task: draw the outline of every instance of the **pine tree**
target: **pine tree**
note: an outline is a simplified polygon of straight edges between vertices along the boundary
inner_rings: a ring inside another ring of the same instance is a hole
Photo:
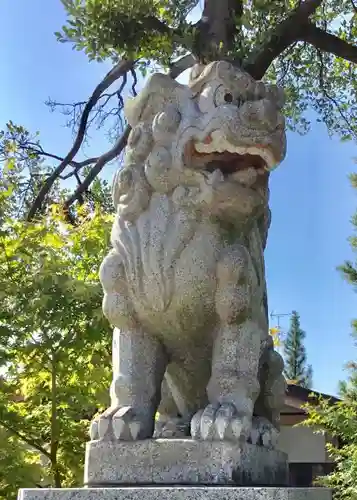
[[[305,347],[303,343],[307,334],[300,328],[300,319],[299,314],[293,310],[291,318],[290,327],[284,343],[284,355],[285,365],[284,374],[287,380],[295,383],[304,387],[310,388],[312,384],[312,377],[313,373],[312,366],[307,364],[307,356]]]

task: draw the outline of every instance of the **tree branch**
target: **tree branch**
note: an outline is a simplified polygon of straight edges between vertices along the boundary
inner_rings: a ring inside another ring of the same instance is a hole
[[[64,206],[64,210],[68,211],[69,207],[84,193],[85,193],[92,182],[97,176],[106,164],[112,160],[116,157],[122,152],[126,145],[129,134],[131,130],[131,126],[127,126],[124,132],[112,148],[107,152],[101,156],[99,158],[95,165],[90,171],[86,178],[83,181],[77,188],[73,194],[65,201]]]
[[[330,33],[323,30],[312,23],[308,23],[300,39],[312,45],[316,48],[324,52],[332,53],[336,56],[351,62],[357,64],[357,46],[351,44]]]
[[[325,83],[324,72],[325,64],[324,66],[323,56],[321,51],[317,49],[318,56],[320,64],[319,73],[319,85],[322,93],[324,97],[332,103],[336,108],[342,119],[345,124],[346,128],[352,137],[356,138],[356,133],[351,124],[340,105],[338,101],[330,94],[326,88]]]
[[[244,69],[259,81],[264,75],[272,62],[293,43],[302,37],[309,18],[317,9],[321,4],[323,0],[305,0],[289,14],[287,18],[271,30],[267,37],[268,41],[257,50],[253,50],[248,56],[247,60],[243,65]]]
[[[91,111],[104,91],[118,79],[124,75],[134,67],[135,62],[130,60],[124,60],[119,63],[110,71],[107,74],[102,81],[98,84],[87,103],[84,109],[75,141],[70,151],[47,179],[40,190],[28,213],[27,219],[31,220],[42,206],[43,201],[58,177],[70,163],[78,152],[82,144],[84,137],[89,116]]]
[[[20,440],[27,444],[31,447],[35,449],[44,455],[51,460],[51,456],[49,452],[44,448],[40,445],[39,445],[33,440],[24,436],[19,432],[17,431],[1,420],[0,421],[0,425],[5,429],[12,434],[16,435]]]
[[[64,206],[65,212],[68,212],[69,207],[81,196],[86,192],[93,181],[98,175],[105,165],[119,155],[125,148],[129,134],[132,128],[128,125],[121,136],[110,150],[98,158],[96,163],[87,176],[70,197],[65,201]],[[190,54],[183,57],[174,63],[172,65],[169,72],[169,76],[174,79],[187,69],[192,66],[195,61],[194,57]],[[135,79],[134,81],[134,89],[135,87]]]
[[[169,74],[171,78],[176,79],[178,76],[189,68],[193,66],[197,61],[195,57],[191,54],[187,54],[189,55],[184,56],[178,60],[172,63],[170,67]]]
[[[28,216],[29,221],[41,206],[46,195],[57,178],[66,179],[77,173],[80,168],[95,163],[84,180],[79,184],[74,192],[65,202],[63,206],[66,213],[72,204],[81,198],[88,189],[90,185],[102,170],[104,166],[118,156],[125,148],[131,127],[127,126],[112,148],[107,152],[96,158],[90,158],[81,162],[76,162],[72,159],[68,160],[71,152],[75,151],[72,157],[76,154],[81,144],[81,141],[76,152],[75,150],[78,134],[74,145],[68,155],[63,159],[55,154],[53,157],[59,159],[61,163],[46,180],[35,202],[40,199],[38,207],[32,206]],[[189,54],[174,62],[170,67],[169,76],[172,78],[176,78],[184,71],[192,66],[195,62],[195,58]],[[77,134],[81,131],[82,142],[84,136],[89,113],[87,113],[87,121],[84,122],[82,114],[80,129]],[[61,173],[67,165],[72,165],[75,169],[65,176],[61,177]],[[132,62],[128,67],[127,71],[132,71],[134,66]],[[135,92],[136,79],[133,74],[133,89]],[[126,72],[120,76],[124,76],[123,83],[126,82]],[[120,94],[123,84],[118,92]],[[97,101],[102,96],[98,95]],[[42,190],[43,194],[39,196]],[[51,182],[47,181],[51,178]]]
[[[54,159],[63,162],[64,158],[55,154],[46,151],[40,146],[37,147],[30,145],[24,148],[38,155],[38,156],[42,156]],[[98,157],[92,157],[79,162],[73,160],[68,164],[76,169],[69,175],[72,175],[79,170],[84,167],[92,164],[97,161]],[[67,176],[62,178],[69,178]]]

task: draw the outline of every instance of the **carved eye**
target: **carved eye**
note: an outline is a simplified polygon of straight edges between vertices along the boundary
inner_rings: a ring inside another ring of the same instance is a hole
[[[223,85],[218,85],[217,87],[213,87],[208,84],[201,92],[198,100],[198,104],[199,108],[202,113],[206,113],[212,111],[216,107],[223,105],[232,104],[238,106],[242,105],[242,101],[236,97],[234,93]]]
[[[217,87],[217,88],[214,95],[214,102],[215,106],[230,104],[240,105],[240,102],[232,92],[232,91],[226,88],[222,85],[221,85]]]

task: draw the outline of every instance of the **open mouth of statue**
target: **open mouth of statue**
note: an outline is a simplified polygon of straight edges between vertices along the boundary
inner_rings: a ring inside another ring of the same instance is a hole
[[[223,153],[212,153],[213,158],[206,162],[205,163],[205,169],[209,172],[213,172],[218,169],[220,170],[225,177],[229,176],[246,169],[253,168],[257,170],[257,172],[263,174],[267,169],[267,165],[263,158],[257,155],[246,153],[247,154],[232,153],[227,152]]]
[[[276,164],[273,156],[271,152],[268,148],[257,146],[234,146],[223,138],[218,130],[207,136],[203,142],[194,142],[192,149],[192,158],[208,172],[213,172],[216,170],[220,170],[225,178],[243,171],[254,169],[257,174],[263,174],[272,169]]]

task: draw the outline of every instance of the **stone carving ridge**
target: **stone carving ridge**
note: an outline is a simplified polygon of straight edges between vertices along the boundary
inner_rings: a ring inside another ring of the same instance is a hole
[[[191,435],[193,439],[246,441],[273,449],[278,435],[280,408],[283,402],[285,389],[282,358],[274,349],[268,330],[266,287],[263,255],[270,223],[268,173],[284,159],[286,146],[284,118],[281,113],[283,94],[278,88],[255,81],[248,74],[226,62],[221,61],[193,68],[188,86],[179,84],[165,75],[153,74],[139,96],[127,104],[125,112],[132,129],[128,142],[124,166],[114,177],[113,192],[116,216],[111,235],[112,249],[101,266],[100,277],[104,292],[103,311],[114,327],[113,342],[113,381],[111,387],[111,406],[91,425],[91,439],[116,440],[140,440],[157,436],[174,436]],[[159,408],[160,418],[155,427],[155,414]]]

